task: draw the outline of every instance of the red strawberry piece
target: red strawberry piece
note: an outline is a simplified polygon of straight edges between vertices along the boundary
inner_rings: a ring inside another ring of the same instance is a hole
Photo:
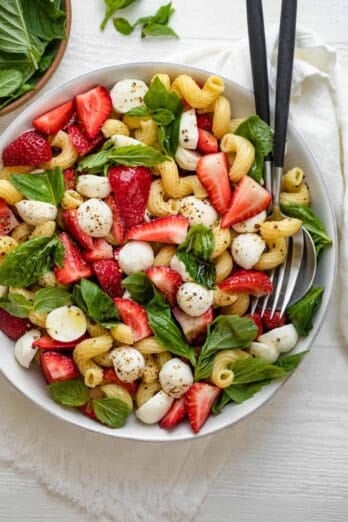
[[[109,169],[108,174],[111,187],[114,193],[115,200],[121,215],[124,220],[127,229],[143,222],[151,185],[152,178],[150,169],[143,167],[133,167],[117,166]]]
[[[56,133],[60,130],[67,124],[71,117],[74,109],[74,105],[73,101],[69,101],[65,103],[48,112],[45,113],[33,120],[33,125],[35,129],[42,133],[47,135],[51,135]]]
[[[52,351],[45,351],[40,353],[40,362],[42,370],[45,376],[48,383],[60,382],[65,381],[76,379],[80,375],[78,370],[74,362],[71,357]]]
[[[115,298],[114,301],[123,322],[130,327],[133,333],[135,343],[136,342],[152,335],[148,322],[147,314],[144,308],[140,305],[134,301],[130,299],[120,298]]]
[[[255,338],[256,340],[263,332],[263,327],[262,320],[260,314],[255,312],[255,313],[247,315],[244,317],[250,318],[255,324],[258,330],[256,335]]]
[[[93,243],[93,249],[87,251],[83,253],[83,256],[87,262],[94,262],[109,259],[113,259],[113,249],[111,245],[105,240],[101,238],[102,239],[95,239]]]
[[[147,276],[152,282],[164,295],[169,304],[173,306],[176,304],[176,295],[179,288],[182,283],[182,279],[180,275],[175,271],[168,267],[164,266],[157,266],[149,269],[145,272]]]
[[[74,239],[84,248],[91,250],[93,250],[94,245],[93,242],[93,238],[83,231],[80,227],[78,223],[77,214],[77,209],[72,209],[70,210],[65,210],[62,214],[63,223],[65,228]]]
[[[211,411],[213,404],[221,392],[221,390],[215,386],[204,382],[195,382],[190,388],[186,394],[186,398],[185,402],[187,414],[192,428],[195,433],[199,432],[201,428],[206,421]]]
[[[91,276],[93,272],[91,268],[83,258],[81,253],[77,246],[72,242],[68,234],[63,231],[59,236],[63,244],[65,252],[64,253],[64,258],[63,265],[60,269],[58,266],[54,266],[54,272],[56,277],[60,283],[67,284],[78,281],[82,278],[87,278]]]
[[[0,307],[0,330],[12,340],[16,340],[22,336],[30,327],[30,322],[26,319],[13,316],[6,311]]]
[[[80,411],[85,415],[89,417],[94,420],[98,421],[99,422],[95,414],[93,404],[93,400],[89,400],[87,403],[79,407]]]
[[[83,156],[90,152],[103,142],[104,138],[100,132],[92,139],[86,137],[78,125],[73,124],[66,128],[72,140],[73,145],[77,152],[78,152],[79,156]]]
[[[272,293],[273,287],[271,280],[264,272],[253,270],[238,270],[230,277],[218,284],[219,289],[228,293],[236,293],[241,292],[250,294],[258,297]]]
[[[180,325],[187,340],[191,343],[199,336],[206,333],[207,328],[208,324],[212,322],[214,317],[213,310],[214,309],[210,308],[203,314],[197,317],[191,317],[185,313],[179,308],[174,308],[173,313],[176,319]]]
[[[184,396],[176,400],[175,400],[169,411],[167,413],[161,420],[159,424],[160,428],[170,430],[174,428],[186,415],[185,396]]]
[[[111,112],[112,108],[112,102],[109,93],[105,87],[100,85],[84,93],[76,96],[75,100],[78,120],[83,126],[85,133],[89,139],[93,139],[98,133]]]
[[[228,208],[231,200],[232,194],[228,173],[228,162],[226,154],[222,152],[214,154],[209,154],[200,158],[197,167],[197,175],[209,194],[209,198],[213,206],[220,214],[224,214]]]
[[[50,161],[52,157],[52,152],[50,144],[46,137],[43,136],[33,129],[32,131],[28,131],[22,134],[12,142],[4,149],[2,158],[4,166],[37,166],[43,163]]]
[[[165,217],[154,219],[150,222],[138,225],[129,230],[126,235],[126,240],[139,240],[166,243],[180,244],[185,240],[189,224],[187,219],[182,216],[168,216],[170,217]]]
[[[243,176],[239,183],[237,184],[233,193],[230,205],[226,213],[223,217],[221,224],[222,228],[228,228],[234,224],[245,220],[254,216],[264,210],[267,209],[271,201],[271,194],[259,184],[249,176]]]
[[[106,293],[112,298],[119,297],[123,294],[123,290],[121,285],[122,277],[122,272],[117,261],[111,259],[106,260],[101,260],[93,263],[93,267],[98,280],[101,286]]]
[[[112,234],[115,240],[118,244],[122,244],[124,241],[126,229],[125,221],[121,215],[119,208],[116,203],[115,198],[111,195],[105,199],[105,203],[109,206],[112,212],[113,216]]]
[[[218,142],[214,135],[209,132],[203,129],[198,129],[199,136],[198,141],[197,147],[200,152],[204,154],[213,154],[218,152]]]
[[[277,310],[274,314],[272,318],[271,315],[271,311],[267,310],[265,310],[264,314],[261,319],[265,331],[273,330],[274,329],[285,325],[286,321],[286,316],[284,316],[280,317],[280,314]]]
[[[74,341],[68,342],[64,342],[58,341],[54,339],[47,335],[44,335],[34,342],[33,346],[42,350],[71,350],[81,341],[87,337],[84,336]]]
[[[200,113],[202,114],[197,114],[197,125],[199,129],[202,129],[207,131],[210,132],[212,131],[213,118],[213,114],[211,113]]]
[[[69,168],[69,169],[64,170],[63,175],[64,175],[64,179],[65,189],[68,190],[75,190],[76,186],[76,176],[75,171],[73,168]]]
[[[106,368],[103,372],[103,384],[116,384],[122,387],[127,390],[130,394],[134,394],[137,390],[139,384],[135,381],[131,383],[126,383],[120,380],[116,374],[114,369],[112,368]]]
[[[189,102],[184,99],[181,100],[181,101],[183,105],[184,110],[188,110],[192,109],[192,107]]]
[[[19,223],[17,219],[12,211],[4,200],[0,198],[0,236],[7,235],[16,227]]]
[[[69,128],[71,125],[75,125],[77,122],[77,115],[75,111],[73,113],[66,124],[64,125],[63,130],[67,132]]]

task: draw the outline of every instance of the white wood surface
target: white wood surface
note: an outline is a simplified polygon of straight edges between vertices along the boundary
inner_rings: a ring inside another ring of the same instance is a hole
[[[324,336],[319,334],[315,347],[296,373],[265,407],[235,427],[231,435],[231,444],[235,449],[231,458],[211,489],[196,518],[197,522],[226,522],[232,520],[239,522],[275,522],[281,518],[283,522],[342,522],[348,519],[348,352],[338,331],[336,301],[334,296]],[[177,11],[172,24],[181,36],[181,41],[140,41],[138,34],[127,38],[114,34],[114,55],[106,48],[104,35],[98,31],[98,23],[102,15],[103,0],[73,0],[74,16],[71,38],[67,54],[57,74],[50,82],[49,88],[74,76],[74,62],[86,60],[86,70],[115,62],[131,60],[165,59],[172,53],[214,40],[226,46],[233,45],[233,41],[246,35],[246,28],[244,0],[220,0],[216,2],[197,0],[173,0]],[[84,522],[91,519],[70,502],[51,493],[36,481],[34,476],[20,474],[0,462],[0,521],[69,521]],[[317,32],[338,51],[343,70],[348,68],[348,35],[346,24],[348,17],[348,0],[317,0],[299,2],[299,23]],[[278,23],[280,0],[264,0],[266,25]],[[128,9],[135,19],[138,13],[151,12],[164,1],[143,0],[140,7]],[[13,118],[0,118],[0,128]],[[348,88],[348,74],[344,79],[344,86]],[[88,51],[95,49],[94,58]],[[107,31],[113,32],[111,24]]]

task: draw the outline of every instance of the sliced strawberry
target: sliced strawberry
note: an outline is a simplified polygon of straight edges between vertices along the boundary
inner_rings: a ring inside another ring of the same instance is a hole
[[[22,134],[12,142],[4,149],[2,158],[4,166],[37,166],[43,163],[50,161],[52,157],[52,152],[50,144],[46,137],[43,136],[33,129],[32,131],[28,131]]]
[[[30,327],[30,322],[26,319],[13,316],[6,311],[0,307],[0,330],[11,339],[16,340],[22,336]]]
[[[219,289],[228,293],[247,293],[258,297],[272,293],[273,287],[271,280],[264,272],[253,270],[238,270],[230,277],[218,284]]]
[[[149,269],[145,272],[147,276],[152,282],[164,295],[166,299],[171,306],[175,306],[176,302],[176,295],[180,285],[182,284],[182,279],[180,275],[175,271],[168,267],[164,266],[156,266]]]
[[[69,168],[69,169],[64,170],[63,175],[64,175],[64,179],[65,189],[68,190],[75,190],[76,186],[76,176],[75,171],[73,168]]]
[[[174,428],[186,415],[185,396],[182,397],[174,401],[174,402],[170,409],[167,413],[161,420],[159,424],[160,428],[170,430]]]
[[[0,236],[7,235],[16,227],[19,223],[13,212],[4,200],[0,198]]]
[[[76,96],[75,100],[78,119],[80,123],[82,123],[83,127],[88,138],[93,139],[98,133],[111,112],[112,108],[112,102],[109,93],[105,87],[100,85],[84,93]]]
[[[98,133],[93,139],[87,138],[83,132],[78,125],[72,123],[67,129],[68,133],[70,136],[74,147],[78,153],[80,157],[84,156],[92,151],[103,142],[104,138],[102,134]]]
[[[169,217],[165,217],[154,219],[149,222],[133,227],[126,235],[127,240],[133,239],[138,240],[166,243],[180,244],[185,240],[187,233],[189,222],[184,216],[170,216]]]
[[[89,250],[93,250],[94,246],[93,242],[93,238],[83,231],[80,227],[78,223],[77,214],[77,209],[73,209],[69,210],[65,210],[62,214],[62,217],[65,229],[73,238],[73,239],[77,241],[81,247],[85,248]]]
[[[82,413],[90,418],[99,422],[94,411],[93,400],[89,400],[87,403],[79,407]]]
[[[207,327],[213,320],[214,316],[212,307],[210,308],[203,314],[197,317],[191,317],[185,313],[179,308],[174,308],[173,313],[176,319],[180,325],[187,340],[191,343],[199,336],[206,333]]]
[[[109,206],[111,210],[113,215],[113,219],[112,234],[117,244],[122,244],[124,241],[126,231],[126,227],[125,222],[123,218],[120,213],[119,207],[117,205],[114,197],[111,195],[105,199],[105,203]]]
[[[74,362],[71,357],[52,351],[44,351],[40,353],[40,365],[48,383],[59,382],[71,380],[76,379],[80,375],[78,370]]]
[[[228,162],[226,154],[222,152],[214,154],[209,154],[200,158],[197,167],[197,174],[201,182],[208,192],[210,201],[214,207],[220,214],[224,214],[228,208],[231,200],[232,194],[228,173]]]
[[[233,193],[230,205],[226,213],[223,217],[221,225],[222,228],[228,228],[234,224],[245,220],[254,216],[264,210],[267,209],[271,201],[271,194],[249,176],[243,176],[239,183],[237,184]]]
[[[64,247],[64,258],[63,265],[60,269],[57,265],[54,268],[54,272],[56,277],[60,283],[67,284],[78,281],[82,278],[87,278],[91,276],[93,272],[91,268],[83,258],[81,252],[73,243],[67,233],[63,232],[59,235]]]
[[[85,251],[83,254],[84,259],[89,262],[94,262],[102,260],[113,259],[113,249],[111,245],[104,239],[100,238],[101,239],[94,239],[93,244],[93,249]]]
[[[121,285],[122,277],[122,272],[119,266],[118,262],[113,259],[109,259],[107,260],[101,260],[93,263],[93,267],[98,280],[101,286],[106,293],[112,298],[119,297],[123,294],[123,290]]]
[[[280,318],[280,314],[277,310],[274,314],[272,318],[271,315],[271,311],[269,310],[265,310],[264,314],[261,319],[265,331],[273,330],[274,329],[282,326],[286,324],[287,319],[284,315]]]
[[[111,187],[114,193],[115,200],[121,215],[124,220],[127,229],[128,229],[143,222],[151,185],[152,178],[150,169],[141,166],[137,167],[116,166],[109,169],[108,174]]]
[[[74,109],[74,105],[73,101],[69,101],[65,103],[46,113],[45,113],[33,120],[33,126],[40,132],[44,134],[49,135],[56,134],[60,130],[67,124],[71,117]]]
[[[217,397],[218,397],[222,390],[210,384],[203,382],[195,382],[190,388],[186,394],[186,398],[185,402],[187,414],[192,428],[195,433],[199,432],[201,428],[206,421],[211,411],[213,405]]]
[[[63,130],[67,132],[70,126],[78,123],[77,120],[77,115],[75,111],[74,111],[67,123],[64,125]]]
[[[116,374],[114,369],[112,368],[107,368],[103,370],[103,384],[116,384],[122,387],[127,390],[130,394],[134,394],[137,390],[139,384],[135,381],[131,383],[126,383],[120,380]]]
[[[140,305],[134,301],[130,299],[120,298],[116,298],[114,301],[123,322],[130,327],[133,333],[134,339],[135,342],[139,341],[144,338],[149,337],[152,333],[149,326],[148,321],[147,314],[144,308]]]
[[[198,129],[199,136],[198,141],[197,147],[200,152],[204,154],[212,154],[217,153],[219,148],[218,146],[218,142],[214,135],[207,131],[203,129]]]
[[[64,342],[58,341],[54,339],[47,335],[44,335],[34,342],[33,346],[42,350],[71,350],[75,347],[77,343],[86,338],[85,336],[82,337],[74,341],[68,342]]]
[[[263,326],[261,317],[259,313],[255,312],[253,314],[245,315],[246,318],[250,318],[255,324],[258,330],[256,335],[255,338],[256,340],[263,332]]]
[[[197,114],[197,125],[199,129],[202,129],[207,131],[210,132],[212,131],[213,119],[213,114],[211,113],[200,113],[202,114]]]

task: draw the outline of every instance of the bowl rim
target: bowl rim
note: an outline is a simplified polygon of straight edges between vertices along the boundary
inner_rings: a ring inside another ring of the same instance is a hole
[[[292,376],[296,370],[282,379],[279,384],[266,399],[252,410],[244,414],[239,418],[205,433],[191,433],[178,436],[168,439],[160,439],[150,436],[146,438],[132,435],[122,436],[122,430],[115,430],[111,429],[107,432],[101,432],[97,423],[92,423],[88,426],[83,426],[77,422],[66,418],[63,412],[54,412],[50,409],[48,401],[44,404],[24,394],[4,372],[0,365],[0,372],[10,384],[22,395],[46,412],[67,423],[84,430],[103,436],[117,438],[134,441],[154,443],[178,443],[184,441],[193,441],[212,435],[236,425],[254,413],[271,400],[275,395]],[[63,90],[76,81],[82,81],[97,73],[101,74],[111,72],[115,72],[126,67],[177,67],[192,73],[207,75],[217,74],[201,68],[181,63],[158,61],[150,61],[146,62],[126,62],[88,71],[55,87],[36,100],[17,116],[5,130],[0,138],[14,125],[19,118],[25,118],[27,113],[37,105]],[[337,274],[338,266],[338,239],[337,222],[332,201],[327,190],[327,197],[333,231],[332,243],[333,269],[331,275],[330,288],[325,287],[325,309],[320,308],[321,314],[320,320],[312,334],[311,343],[316,339],[322,327],[328,311],[328,305],[332,295]],[[293,124],[289,120],[288,127],[297,140],[301,142],[309,155],[323,186],[327,189],[324,176],[319,165],[307,143]],[[228,78],[218,74],[224,81],[233,85],[246,94],[253,97],[253,91]]]
[[[47,83],[58,68],[64,56],[68,43],[70,35],[72,18],[72,9],[71,0],[64,0],[64,9],[66,13],[66,39],[60,40],[57,46],[57,51],[54,60],[50,66],[39,80],[34,89],[21,96],[0,110],[0,117],[6,115],[14,110],[15,110],[27,102],[39,92]]]

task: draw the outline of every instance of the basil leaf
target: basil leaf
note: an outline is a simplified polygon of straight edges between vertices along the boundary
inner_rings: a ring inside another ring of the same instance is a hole
[[[150,36],[157,37],[170,37],[179,38],[179,37],[175,31],[169,26],[168,25],[164,25],[151,22],[153,23],[146,24],[143,29],[141,34],[142,38],[145,38]]]
[[[35,295],[33,305],[34,312],[47,313],[61,306],[63,306],[69,303],[71,298],[70,293],[63,289],[59,288],[43,288],[36,292]]]
[[[82,309],[86,311],[90,318],[108,328],[110,328],[116,324],[117,324],[119,318],[118,313],[112,299],[104,292],[100,289],[98,285],[86,279],[82,279],[79,285],[74,285],[72,297],[75,303],[79,306],[83,303]]]
[[[106,9],[104,17],[102,22],[100,26],[101,30],[104,30],[106,25],[108,21],[116,12],[116,11],[124,8],[130,5],[136,1],[137,0],[104,0]]]
[[[224,389],[223,393],[216,403],[214,405],[212,409],[213,413],[216,414],[220,413],[225,406],[231,402],[235,402],[239,404],[244,402],[252,397],[258,392],[262,389],[262,387],[270,383],[272,379],[266,379],[260,381],[246,384],[242,384],[232,385]]]
[[[116,18],[114,19],[113,20],[113,24],[116,30],[120,33],[127,36],[131,34],[134,30],[134,26],[133,26],[124,18]]]
[[[65,189],[63,173],[61,168],[58,167],[52,170],[48,170],[44,173],[30,174],[12,174],[10,177],[11,182],[19,192],[29,199],[46,202],[57,206],[61,203]]]
[[[147,107],[154,111],[158,109],[165,109],[169,111],[175,115],[182,107],[182,103],[181,101],[175,92],[167,90],[163,84],[157,76],[150,86],[144,97],[144,102]]]
[[[52,64],[56,56],[56,47],[54,46],[49,46],[45,51],[39,63],[39,72],[42,73],[46,71]]]
[[[304,357],[308,352],[308,350],[305,351],[280,358],[275,364],[275,365],[280,367],[287,371],[287,373],[289,373],[295,369],[297,368],[297,367]]]
[[[183,262],[187,271],[194,281],[211,289],[214,285],[216,280],[216,272],[215,265],[210,261],[205,261],[200,259],[192,253],[183,251],[179,253],[177,250],[177,256],[179,260]]]
[[[212,231],[203,225],[193,225],[190,229],[184,242],[178,247],[176,255],[184,264],[187,271],[194,281],[207,287],[211,287],[215,284],[216,276],[216,271],[214,263],[210,260],[214,247],[214,237]]]
[[[286,313],[296,329],[299,335],[304,337],[307,336],[313,327],[313,317],[320,307],[324,290],[324,287],[314,287],[301,299],[287,308]]]
[[[131,295],[132,299],[136,301],[141,304],[146,304],[153,298],[154,294],[153,288],[151,282],[143,272],[138,272],[132,274],[128,276],[122,281],[122,285]]]
[[[66,13],[62,10],[56,7],[52,1],[42,0],[21,0],[26,26],[30,34],[34,35],[46,41],[50,41],[56,39],[65,39],[66,37],[65,27],[66,21]]]
[[[143,145],[128,145],[130,146],[117,147],[109,152],[109,160],[113,163],[120,164],[126,166],[138,166],[153,167],[158,164],[166,160],[168,158],[162,154],[154,148]]]
[[[273,149],[273,132],[270,126],[265,123],[258,115],[252,115],[240,124],[235,133],[249,140],[254,145],[255,151],[255,160],[248,175],[258,182],[261,182],[263,178],[264,163],[264,159]]]
[[[58,266],[58,268],[62,268],[62,267],[64,263],[65,249],[63,244],[60,238],[58,237],[57,236],[56,246],[54,252],[53,258],[54,264]]]
[[[170,111],[166,109],[155,109],[157,110],[153,111],[152,116],[153,119],[156,124],[166,126],[170,124],[175,118],[174,114]]]
[[[148,316],[149,324],[157,340],[171,353],[185,358],[189,360],[194,367],[196,363],[196,357],[194,349],[188,345],[181,331],[177,325],[172,315],[171,310],[164,298],[159,292],[154,291],[154,296],[146,308]]]
[[[151,113],[147,107],[145,106],[140,106],[132,109],[126,113],[126,116],[135,117],[145,117],[150,115]]]
[[[0,70],[0,97],[6,97],[12,95],[21,85],[23,80],[23,76],[21,72],[13,69],[7,70]]]
[[[219,351],[227,349],[239,349],[248,347],[257,334],[257,328],[254,322],[249,318],[234,315],[230,316],[218,316],[208,327],[208,332],[206,340],[201,350],[195,371],[195,381],[209,378],[211,374],[215,354]]]
[[[178,114],[172,122],[172,123],[166,126],[160,126],[159,130],[159,134],[158,138],[163,151],[169,156],[174,157],[178,146],[179,140],[179,135],[181,115],[182,109],[180,113],[178,110]]]
[[[104,167],[108,164],[110,151],[111,150],[107,149],[106,150],[102,150],[97,153],[89,155],[80,160],[77,166],[77,172],[87,172],[96,174],[102,172]]]
[[[286,370],[280,367],[270,363],[260,358],[249,357],[249,358],[238,359],[232,363],[230,367],[234,374],[233,384],[244,384],[256,382],[266,379],[274,379],[283,377],[287,374]]]
[[[301,219],[303,227],[307,229],[311,236],[315,245],[317,256],[321,254],[324,249],[332,245],[332,240],[328,236],[321,220],[313,211],[310,207],[303,205],[291,203],[293,204],[281,205],[281,210],[288,216]]]
[[[8,295],[0,299],[0,308],[5,310],[12,315],[17,317],[24,318],[28,317],[29,313],[32,309],[32,303],[28,300],[22,295],[14,293],[9,293]]]
[[[92,402],[95,415],[100,422],[112,428],[121,428],[125,423],[128,417],[131,412],[127,404],[123,401],[119,399],[113,398],[105,398],[101,399],[95,400]]]
[[[62,382],[58,382],[48,385],[48,390],[53,400],[58,403],[66,406],[77,407],[82,406],[88,402],[89,398],[89,390],[87,386],[80,380],[76,379]]]
[[[33,75],[35,71],[35,67],[32,62],[28,57],[23,54],[10,52],[12,53],[2,52],[0,48],[0,70],[6,70],[13,69],[20,72],[23,77],[23,82],[25,82]]]

